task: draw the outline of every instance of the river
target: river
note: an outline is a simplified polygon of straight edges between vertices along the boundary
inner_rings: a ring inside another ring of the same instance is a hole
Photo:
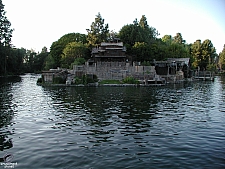
[[[43,87],[35,84],[40,75],[27,74],[18,77],[0,78],[0,169],[8,167],[4,157],[9,154],[9,166],[20,169],[35,168],[39,169],[50,168],[74,168],[83,169],[87,168],[97,169],[116,168],[120,169],[125,168],[133,169],[142,168],[188,168],[192,169],[201,168],[225,168],[225,77],[216,77],[214,82],[187,82],[156,87]]]

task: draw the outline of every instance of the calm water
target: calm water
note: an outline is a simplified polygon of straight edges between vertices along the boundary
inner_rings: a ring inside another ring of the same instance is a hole
[[[160,87],[72,87],[63,88],[53,87],[42,87],[36,85],[38,75],[25,75],[17,78],[1,78],[0,87],[0,157],[9,154],[13,155],[12,163],[17,163],[16,168],[81,168],[105,169],[112,168],[192,168],[225,168],[225,79],[216,76],[215,82],[197,82],[171,85]],[[2,161],[0,168],[4,168]]]

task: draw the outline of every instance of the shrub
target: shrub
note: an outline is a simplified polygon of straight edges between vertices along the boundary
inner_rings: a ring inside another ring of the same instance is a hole
[[[53,83],[56,84],[65,84],[66,82],[66,80],[64,78],[60,77],[54,77],[53,79]]]
[[[129,76],[123,79],[123,83],[130,84],[139,84],[139,81],[134,78],[135,77]]]

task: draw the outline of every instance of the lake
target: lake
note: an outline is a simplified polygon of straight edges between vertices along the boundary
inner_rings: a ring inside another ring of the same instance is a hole
[[[123,168],[135,169],[140,168],[188,168],[192,169],[201,168],[225,168],[225,77],[215,77],[215,82],[188,82],[155,87],[43,87],[35,84],[40,75],[28,74],[17,77],[0,78],[0,168],[7,167],[6,155],[11,167],[24,169],[29,168],[66,168],[90,169]]]

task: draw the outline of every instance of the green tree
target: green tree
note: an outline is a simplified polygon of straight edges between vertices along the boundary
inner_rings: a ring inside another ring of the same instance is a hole
[[[4,10],[4,6],[2,2],[2,0],[0,0],[0,74],[3,74],[7,72],[7,62],[9,62],[8,58],[10,54],[10,50],[11,40],[13,29],[11,29],[11,22],[7,19],[6,14],[6,12]]]
[[[203,59],[202,56],[201,40],[197,40],[192,44],[191,49],[191,55],[192,53],[193,61],[192,65],[194,68],[198,68],[196,67],[201,66],[201,63]]]
[[[33,73],[34,71],[34,66],[35,58],[37,55],[37,53],[32,49],[30,50],[26,50],[26,53],[24,59],[24,64],[25,72]]]
[[[26,50],[23,48],[20,49],[16,48],[11,48],[10,54],[8,58],[7,59],[8,63],[7,61],[7,67],[10,67],[10,69],[8,69],[8,72],[14,74],[19,74],[24,72],[25,70],[23,60],[24,62],[24,57],[26,53]]]
[[[67,67],[68,68],[71,64],[72,63],[74,62],[76,58],[88,58],[90,54],[89,49],[87,45],[88,44],[84,44],[80,42],[70,42],[72,43],[68,43],[65,48],[64,48],[62,57],[63,67]]]
[[[144,40],[141,40],[147,43],[150,43],[156,39],[156,38],[159,34],[157,30],[153,27],[150,27],[148,24],[147,19],[144,14],[143,16],[142,14],[142,16],[138,24],[138,26],[139,26],[141,30],[140,31],[142,35],[142,39]]]
[[[132,48],[132,53],[133,53],[135,57],[132,59],[135,61],[139,61],[141,62],[146,61],[150,61],[152,60],[151,55],[152,57],[151,53],[151,49],[147,43],[143,42],[136,42]]]
[[[74,62],[73,61],[73,65],[84,65],[86,60],[83,58],[76,58]]]
[[[207,40],[203,41],[202,46],[202,52],[203,58],[207,61],[206,64],[213,64],[214,62],[214,60],[216,56],[216,51],[215,46],[214,48],[212,43],[209,39],[205,39]]]
[[[44,70],[48,70],[52,68],[56,67],[55,61],[51,54],[49,54],[46,58],[44,62]]]
[[[222,51],[222,52],[219,53],[219,66],[220,70],[225,70],[225,43]]]
[[[42,49],[41,53],[47,53],[48,51],[47,47],[45,45]]]
[[[61,65],[63,51],[67,44],[71,42],[79,42],[84,44],[87,43],[86,36],[85,34],[75,33],[64,34],[58,41],[53,42],[50,48],[50,55],[52,56],[48,58],[51,60],[45,60],[47,61],[51,61],[51,63],[53,63],[52,60],[52,59],[54,60],[54,64],[47,64],[49,63],[45,63],[50,66],[50,65],[55,66],[51,68],[53,68],[60,67]]]
[[[123,26],[119,32],[119,37],[124,43],[127,48],[127,53],[133,55],[132,51],[135,51],[131,49],[135,44],[137,42],[149,44],[154,43],[155,40],[158,35],[158,30],[157,32],[155,28],[149,26],[147,22],[147,18],[143,14],[142,16],[139,22],[138,22],[136,18],[133,22],[133,24],[130,24]]]
[[[90,46],[96,46],[100,44],[102,42],[107,41],[108,37],[109,37],[109,33],[108,24],[104,24],[104,20],[99,12],[98,15],[96,15],[95,21],[91,23],[90,29],[87,29],[88,33],[87,38],[87,40]]]
[[[43,47],[41,53],[40,53],[36,55],[35,56],[33,59],[33,70],[31,71],[35,72],[39,72],[43,70],[44,68],[44,64],[46,60],[47,56],[48,58],[49,53],[50,52],[48,52],[46,47]]]
[[[200,67],[200,70],[206,70],[208,65],[212,64],[216,55],[216,51],[214,47],[213,46],[212,42],[208,39],[207,39],[201,43],[201,40],[195,40],[197,41],[193,43],[191,47],[191,52],[193,59],[194,60],[192,65],[196,68],[199,67]]]
[[[11,42],[11,40],[13,29],[9,28],[11,27],[11,22],[7,19],[6,14],[6,12],[4,10],[4,6],[2,2],[2,0],[0,0],[0,44],[4,46],[8,46],[7,45],[9,46]]]
[[[182,36],[181,33],[177,33],[175,37],[174,35],[173,41],[176,43],[180,44],[184,44],[185,43],[185,39],[184,41]]]
[[[173,40],[171,35],[165,35],[162,37],[162,41],[167,44],[170,45],[171,44]]]

